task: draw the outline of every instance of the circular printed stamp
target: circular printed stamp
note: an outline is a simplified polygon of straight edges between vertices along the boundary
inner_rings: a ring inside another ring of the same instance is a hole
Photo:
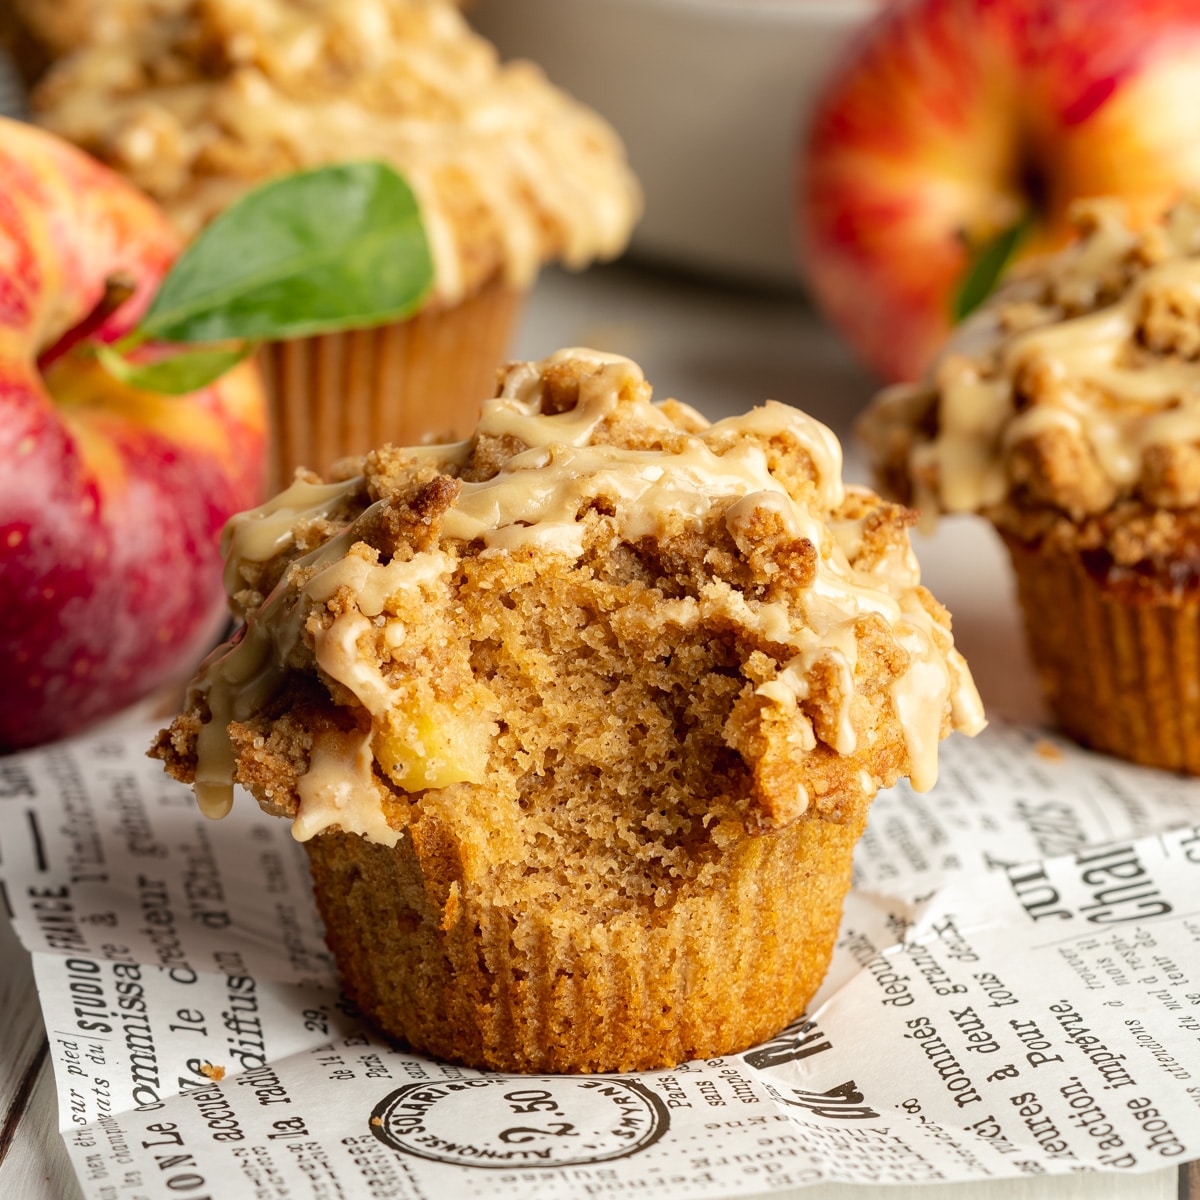
[[[407,1084],[388,1094],[374,1109],[370,1123],[372,1131],[384,1143],[401,1152],[444,1163],[485,1168],[552,1167],[592,1164],[626,1157],[650,1147],[667,1132],[669,1114],[663,1100],[637,1081],[597,1077],[540,1077],[482,1076],[441,1082],[426,1081]]]

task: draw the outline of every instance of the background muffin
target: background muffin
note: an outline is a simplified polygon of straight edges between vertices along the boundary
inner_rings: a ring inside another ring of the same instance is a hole
[[[233,779],[247,785],[267,811],[289,817],[310,854],[319,902],[349,995],[382,1027],[420,1050],[499,1070],[607,1071],[647,1068],[738,1050],[772,1034],[803,1010],[827,968],[856,844],[874,791],[907,773],[920,788],[934,782],[939,737],[983,724],[973,683],[950,638],[948,615],[919,584],[903,510],[841,483],[837,439],[799,411],[776,404],[712,425],[678,403],[654,407],[639,369],[626,359],[570,350],[540,364],[512,365],[471,443],[418,453],[390,448],[366,456],[360,476],[329,484],[304,482],[232,525],[228,586],[248,623],[242,637],[213,656],[157,752],[215,816],[231,804]]]
[[[336,161],[379,159],[399,169],[416,193],[435,263],[434,288],[420,312],[404,323],[278,344],[267,352],[267,373],[275,392],[277,479],[288,480],[296,464],[325,470],[336,458],[381,444],[469,434],[503,353],[517,300],[549,258],[577,268],[623,250],[641,201],[618,139],[599,117],[570,100],[529,63],[500,64],[492,46],[471,32],[455,5],[444,0],[143,0],[92,19],[89,4],[69,4],[53,15],[29,6],[30,24],[59,57],[32,94],[36,119],[108,162],[159,201],[185,236],[192,234],[254,184],[283,173]]]
[[[926,512],[982,512],[1000,532],[1012,556],[1028,641],[1048,701],[1064,729],[1085,744],[1149,765],[1200,773],[1200,207],[1193,199],[1177,205],[1158,226],[1135,233],[1116,204],[1092,203],[1077,211],[1078,243],[1030,268],[993,298],[953,339],[924,383],[891,389],[879,397],[860,425],[886,489]]]

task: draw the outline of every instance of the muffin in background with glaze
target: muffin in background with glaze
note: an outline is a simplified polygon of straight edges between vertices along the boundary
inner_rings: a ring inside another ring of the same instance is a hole
[[[228,810],[236,780],[270,813],[289,818],[310,856],[318,901],[348,994],[381,1028],[419,1050],[479,1067],[520,1071],[629,1071],[736,1052],[771,1036],[804,1010],[828,966],[856,844],[876,790],[908,775],[919,789],[935,782],[939,740],[955,728],[974,734],[984,722],[970,673],[953,646],[947,613],[920,584],[904,509],[841,482],[841,448],[828,428],[776,402],[713,425],[674,400],[655,406],[639,368],[627,359],[576,349],[508,368],[471,441],[454,446],[375,451],[345,480],[306,479],[229,527],[227,587],[246,626],[204,666],[182,714],[153,749],[212,816]]]
[[[927,513],[980,513],[996,527],[1011,555],[1029,648],[1048,702],[1064,730],[1085,745],[1147,765],[1200,774],[1200,201],[1185,198],[1151,229],[1133,230],[1116,202],[1091,202],[1077,210],[1078,240],[1063,252],[1032,264],[964,324],[923,382],[887,389],[868,410],[858,425],[885,491]]]
[[[403,443],[468,436],[478,415],[480,398],[490,394],[519,304],[543,263],[556,259],[575,269],[622,252],[640,208],[640,194],[616,134],[599,116],[570,99],[529,62],[500,63],[493,47],[471,29],[450,0],[134,0],[98,6],[95,0],[72,0],[62,5],[19,4],[29,26],[57,58],[31,94],[35,119],[112,166],[156,199],[186,237],[193,234],[253,186],[289,172],[343,161],[380,160],[400,170],[416,194],[434,262],[434,286],[419,311],[405,321],[271,344],[263,352],[264,373],[274,395],[275,482],[286,485],[298,465],[324,472],[342,455],[363,453],[387,441]]]

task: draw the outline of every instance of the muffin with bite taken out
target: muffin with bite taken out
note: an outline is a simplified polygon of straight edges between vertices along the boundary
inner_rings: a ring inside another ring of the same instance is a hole
[[[953,729],[977,732],[983,719],[969,671],[953,646],[947,613],[920,585],[905,510],[842,482],[840,447],[828,428],[776,402],[714,425],[672,399],[656,406],[638,366],[620,357],[573,349],[508,367],[471,440],[452,446],[378,449],[328,483],[309,476],[228,529],[228,589],[246,625],[205,664],[180,715],[153,750],[214,817],[228,809],[238,782],[306,844],[326,929],[349,995],[380,1027],[417,1049],[477,1067],[519,1071],[630,1071],[736,1052],[773,1035],[806,1008],[829,962],[856,844],[876,790],[906,775],[921,789],[935,781],[939,740]]]

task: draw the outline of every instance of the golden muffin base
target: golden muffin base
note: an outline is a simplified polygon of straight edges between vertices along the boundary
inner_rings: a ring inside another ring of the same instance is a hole
[[[1002,533],[1014,567],[1029,649],[1047,701],[1065,732],[1088,747],[1144,765],[1200,775],[1200,595],[1152,574],[1090,572],[1081,554],[1058,548],[1043,549]]]
[[[474,430],[483,400],[494,396],[497,369],[504,356],[523,294],[500,282],[493,282],[455,306],[420,311],[406,320],[374,328],[322,335],[266,344],[260,352],[260,363],[269,396],[272,434],[269,485],[272,493],[289,484],[298,466],[326,474],[335,461],[349,455],[361,455],[385,442],[408,445],[464,439]]]
[[[864,816],[844,824],[813,818],[758,836],[742,836],[722,853],[715,880],[682,882],[668,906],[592,912],[566,895],[561,903],[518,910],[500,907],[445,883],[444,866],[456,856],[453,846],[415,846],[407,833],[393,850],[351,834],[329,832],[306,843],[317,899],[347,994],[377,1026],[419,1051],[474,1067],[517,1072],[610,1072],[644,1070],[739,1052],[770,1037],[803,1012],[827,971]],[[574,877],[587,880],[586,863]]]

